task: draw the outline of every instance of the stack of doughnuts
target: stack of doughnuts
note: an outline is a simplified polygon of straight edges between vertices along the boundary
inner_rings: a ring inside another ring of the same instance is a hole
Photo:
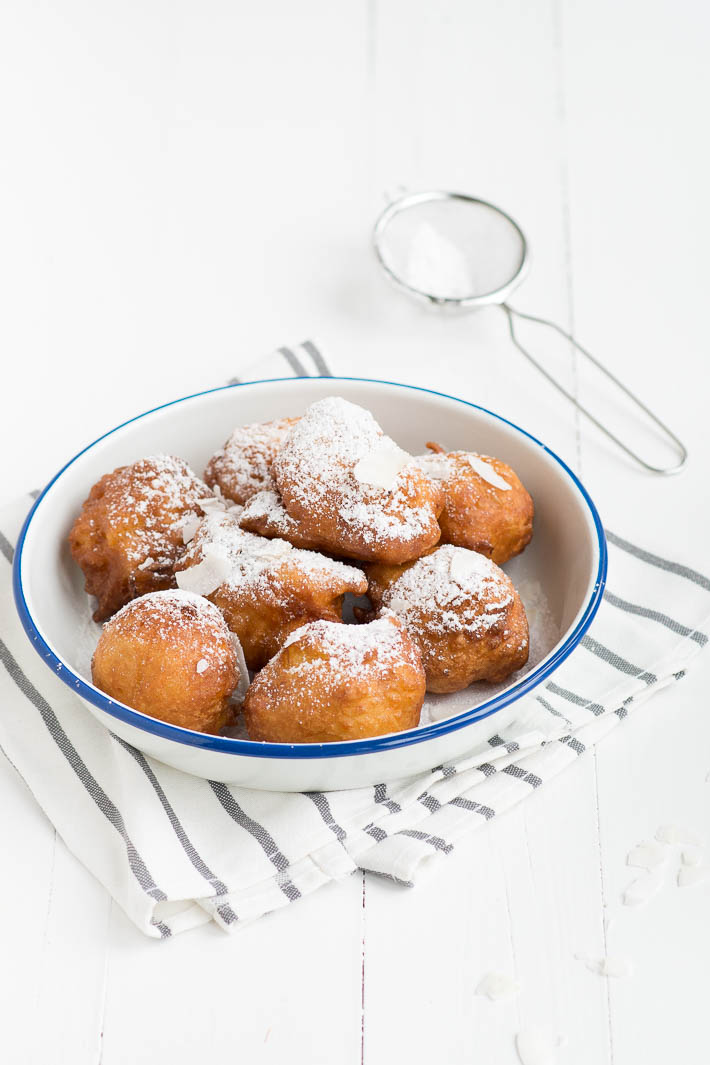
[[[475,682],[501,682],[528,662],[528,624],[520,596],[500,566],[524,549],[532,537],[533,502],[517,476],[502,460],[471,452],[449,452],[432,442],[426,455],[410,456],[387,436],[367,410],[336,396],[313,403],[300,417],[238,427],[209,461],[202,481],[176,456],[149,457],[105,475],[92,489],[69,535],[71,553],[84,573],[87,593],[96,597],[95,620],[105,622],[92,661],[93,682],[109,696],[137,710],[184,728],[215,734],[234,724],[240,712],[251,740],[284,743],[320,743],[363,738],[417,727],[426,692],[455,692]],[[346,596],[357,601],[342,617]]]

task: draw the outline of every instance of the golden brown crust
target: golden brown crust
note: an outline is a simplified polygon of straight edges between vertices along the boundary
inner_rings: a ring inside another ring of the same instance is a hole
[[[233,710],[228,700],[240,679],[233,639],[219,612],[205,600],[178,590],[150,594],[132,602],[117,614],[104,627],[92,660],[93,683],[113,699],[160,720],[199,732],[216,733],[233,719]]]
[[[249,736],[254,740],[285,743],[324,743],[364,738],[414,728],[418,724],[425,691],[425,676],[417,647],[397,621],[391,618],[373,622],[366,626],[334,626],[319,621],[300,630],[257,676],[248,691],[243,710]]]
[[[243,529],[270,539],[279,538],[286,540],[295,547],[310,550],[327,550],[325,545],[307,533],[302,524],[290,515],[285,509],[274,483],[271,488],[262,490],[250,497],[240,517],[240,525]]]
[[[237,427],[223,446],[211,458],[206,468],[204,478],[208,485],[219,488],[223,496],[239,504],[245,504],[251,496],[272,485],[271,466],[276,455],[297,418],[286,418]]]
[[[170,456],[155,456],[117,469],[101,478],[93,487],[68,537],[72,555],[84,573],[86,592],[98,598],[93,620],[103,621],[129,601],[148,592],[174,587],[173,566],[183,548],[182,523],[189,514],[200,515],[199,499],[214,498],[206,485],[198,479],[183,460]]]
[[[438,445],[427,444],[439,450],[435,456],[424,456],[419,460],[423,471],[436,470],[440,476],[444,494],[444,505],[439,517],[441,532],[441,542],[471,549],[483,554],[499,565],[522,552],[532,538],[534,510],[533,500],[512,468],[497,458],[465,452],[442,453]],[[484,477],[472,466],[472,460],[483,464],[480,468],[492,470],[493,479],[500,478],[509,488],[499,486]]]
[[[259,669],[274,656],[292,631],[315,619],[341,622],[343,599],[346,593],[363,594],[367,587],[366,577],[359,570],[327,558],[315,552],[292,549],[282,541],[265,539],[239,529],[237,518],[227,514],[214,514],[204,520],[185,554],[176,567],[177,575],[202,563],[208,551],[216,549],[228,562],[228,572],[218,586],[204,593],[221,611],[229,627],[239,637],[249,669]]]
[[[392,568],[370,574],[369,596],[376,605],[376,614],[392,612],[400,619],[420,648],[427,679],[427,690],[438,693],[458,691],[477,681],[500,682],[527,663],[529,648],[528,622],[522,602],[510,579],[491,561],[470,550],[443,544],[427,556],[396,571]]]

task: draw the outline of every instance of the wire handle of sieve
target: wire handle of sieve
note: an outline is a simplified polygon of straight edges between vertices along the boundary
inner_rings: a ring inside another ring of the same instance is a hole
[[[591,421],[609,438],[636,462],[650,472],[665,475],[672,475],[678,473],[685,467],[688,456],[687,448],[665,423],[605,366],[573,337],[553,321],[516,310],[505,302],[500,304],[506,314],[511,338],[517,348],[573,405]],[[676,465],[668,467],[659,467],[647,462],[579,402],[575,396],[563,387],[523,345],[517,336],[514,318],[522,319],[551,328],[570,343],[574,348],[589,360],[641,410],[648,416],[677,447],[680,458]]]

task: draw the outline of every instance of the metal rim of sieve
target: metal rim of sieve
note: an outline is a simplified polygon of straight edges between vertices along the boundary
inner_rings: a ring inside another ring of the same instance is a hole
[[[563,396],[633,460],[649,472],[664,475],[676,474],[686,466],[689,451],[679,438],[639,397],[571,334],[551,320],[522,312],[510,306],[507,299],[526,277],[529,264],[529,247],[521,227],[509,214],[488,201],[462,193],[439,190],[431,190],[402,196],[387,206],[376,220],[373,232],[374,251],[381,267],[391,282],[409,295],[441,307],[456,307],[472,309],[496,304],[506,313],[510,337],[515,346]],[[521,257],[515,271],[505,283],[486,293],[467,297],[444,297],[431,294],[408,283],[391,267],[383,251],[384,238],[390,224],[397,215],[423,204],[437,201],[453,201],[485,208],[504,220],[515,232],[521,243]],[[661,431],[677,452],[678,460],[675,465],[663,467],[650,463],[606,425],[591,411],[580,403],[576,396],[566,389],[523,344],[518,336],[515,323],[517,318],[550,328],[569,342],[578,352],[598,369],[614,386],[631,400]]]
[[[373,233],[373,241],[375,253],[383,270],[395,285],[406,292],[438,305],[454,305],[471,309],[494,304],[503,304],[527,276],[529,265],[529,247],[522,229],[510,215],[499,207],[485,200],[461,193],[444,191],[429,191],[406,195],[392,203],[381,213],[376,222]],[[383,250],[386,232],[393,219],[402,213],[425,203],[438,201],[456,201],[485,208],[502,218],[515,232],[520,241],[522,252],[520,261],[508,281],[487,293],[465,297],[445,297],[433,295],[408,283],[391,267]]]

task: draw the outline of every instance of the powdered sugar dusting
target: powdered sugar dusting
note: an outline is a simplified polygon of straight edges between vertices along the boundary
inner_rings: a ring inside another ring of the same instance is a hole
[[[273,468],[278,487],[284,492],[286,485],[294,503],[311,512],[332,510],[334,495],[338,500],[338,518],[345,528],[353,529],[368,545],[399,539],[408,541],[425,534],[432,524],[431,505],[414,506],[406,493],[406,465],[396,474],[391,491],[372,482],[365,487],[355,474],[357,468],[367,471],[388,449],[400,451],[394,441],[384,435],[369,411],[338,397],[329,397],[313,404],[294,427],[276,459]]]
[[[221,667],[224,663],[225,648],[229,646],[230,633],[220,611],[208,600],[191,592],[179,590],[167,590],[150,593],[132,601],[119,610],[104,627],[104,632],[115,631],[129,633],[136,644],[147,644],[152,646],[161,641],[173,645],[184,640],[190,645],[194,644],[195,636],[199,638],[201,654],[198,664],[204,663],[203,668],[196,671],[202,673],[214,666]]]
[[[494,469],[492,457],[472,452],[451,452],[419,455],[414,461],[417,468],[421,470],[430,479],[442,482],[453,480],[461,472],[459,460],[463,459],[478,476],[493,487],[503,491],[512,491],[512,486]]]
[[[235,428],[226,444],[214,454],[208,465],[205,476],[208,483],[219,485],[225,495],[242,503],[247,501],[254,494],[272,483],[271,467],[274,458],[289,433],[294,420],[286,418],[264,423],[254,423]]]
[[[400,626],[385,617],[362,625],[346,625],[320,620],[301,627],[290,634],[281,653],[296,642],[315,648],[328,656],[330,670],[352,678],[371,676],[374,670],[391,670],[405,659],[418,665],[418,656],[413,644],[405,638]],[[294,667],[295,671],[309,672],[322,669],[324,659],[316,658]]]
[[[514,592],[510,581],[496,565],[482,555],[464,548],[443,545],[408,568],[384,593],[382,604],[398,616],[406,625],[416,623],[423,610],[429,618],[428,629],[432,632],[460,632],[483,634],[504,620],[507,608],[513,603]]]
[[[283,536],[287,539],[304,536],[300,523],[290,516],[286,510],[275,488],[261,490],[250,497],[244,508],[241,518],[241,524],[245,529],[253,522],[262,526],[265,535]]]
[[[207,583],[212,584],[218,578],[218,583],[202,594],[210,594],[220,587],[235,587],[242,591],[251,590],[255,597],[272,593],[271,577],[286,563],[295,567],[317,586],[343,585],[354,592],[363,592],[366,583],[362,573],[358,569],[315,552],[296,548],[283,539],[269,539],[240,529],[236,515],[223,513],[207,515],[181,563],[194,563],[190,568],[179,570],[175,577],[182,588],[192,571],[198,570],[200,582],[203,568],[209,572]]]
[[[186,516],[190,511],[197,512],[198,505],[207,498],[213,498],[212,492],[181,459],[167,455],[157,455],[142,460],[114,472],[111,476],[114,485],[119,485],[123,490],[119,492],[109,491],[103,495],[109,522],[116,527],[123,527],[130,520],[131,535],[122,539],[122,546],[130,563],[157,571],[170,570],[175,560],[177,547],[182,539],[182,529]]]

